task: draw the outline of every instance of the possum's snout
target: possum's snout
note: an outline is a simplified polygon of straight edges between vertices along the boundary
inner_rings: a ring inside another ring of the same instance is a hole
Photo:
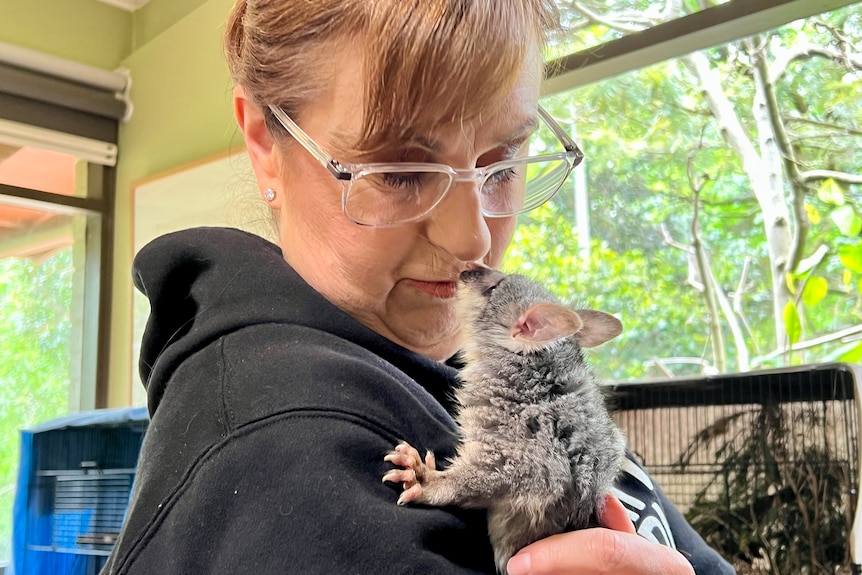
[[[486,268],[476,268],[463,271],[459,276],[461,281],[465,283],[473,283],[481,280],[481,278],[485,276],[489,270]]]
[[[474,285],[477,287],[488,287],[497,283],[506,276],[505,274],[492,268],[484,267],[478,267],[461,272],[460,276],[460,280],[467,285]]]

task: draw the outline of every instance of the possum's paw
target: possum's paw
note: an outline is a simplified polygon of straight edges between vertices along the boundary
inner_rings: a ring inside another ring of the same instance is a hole
[[[395,450],[385,455],[384,460],[390,462],[404,469],[394,469],[386,473],[383,478],[384,482],[402,483],[404,491],[400,495],[397,504],[402,505],[409,502],[423,503],[423,484],[428,482],[430,478],[437,474],[435,457],[431,451],[426,452],[424,463],[417,449],[403,442],[396,446]]]

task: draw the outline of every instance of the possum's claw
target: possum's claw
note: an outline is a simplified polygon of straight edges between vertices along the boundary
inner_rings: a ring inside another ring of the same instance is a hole
[[[402,483],[408,483],[413,484],[416,480],[416,473],[411,469],[395,469],[386,473],[383,477],[383,482]]]
[[[417,483],[411,487],[403,491],[399,497],[397,503],[399,505],[403,505],[409,502],[418,500],[422,494],[422,489],[421,485]]]
[[[390,462],[401,467],[418,468],[422,466],[423,462],[418,451],[407,443],[402,442],[397,445],[394,451],[387,454],[383,459]],[[433,452],[427,450],[425,458],[424,465],[432,470],[436,470],[436,460]]]
[[[395,450],[385,455],[384,459],[403,469],[393,469],[386,473],[382,478],[384,482],[402,483],[403,491],[398,500],[399,505],[413,501],[422,502],[423,484],[430,475],[436,474],[436,461],[432,452],[428,451],[423,461],[417,450],[405,442],[401,442],[396,446]]]

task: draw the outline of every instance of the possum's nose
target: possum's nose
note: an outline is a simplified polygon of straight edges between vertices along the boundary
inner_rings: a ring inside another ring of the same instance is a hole
[[[477,268],[465,270],[460,275],[460,281],[467,283],[471,283],[479,281],[488,276],[493,270],[483,267],[477,267]]]
[[[504,276],[504,274],[492,268],[484,267],[477,267],[463,271],[460,275],[460,280],[466,284],[473,284],[477,283],[484,284],[491,284],[495,283]]]

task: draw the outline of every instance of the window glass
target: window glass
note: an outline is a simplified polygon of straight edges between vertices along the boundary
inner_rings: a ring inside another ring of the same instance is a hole
[[[557,0],[557,4],[566,34],[551,45],[552,56],[558,57],[588,49],[670,21],[728,2],[730,0],[718,0],[713,2],[636,0]]]
[[[813,362],[862,361],[862,115],[862,67],[855,47],[862,43],[862,14],[857,5],[784,26],[772,32],[666,62],[546,98],[542,105],[569,127],[587,156],[568,186],[551,203],[524,217],[509,255],[508,268],[526,270],[551,284],[562,296],[619,315],[625,326],[622,336],[602,348],[596,367],[604,377],[618,380],[747,370]]]
[[[12,507],[16,484],[21,430],[79,409],[80,399],[81,338],[83,294],[84,216],[72,216],[14,206],[0,198],[0,564],[11,559]]]

